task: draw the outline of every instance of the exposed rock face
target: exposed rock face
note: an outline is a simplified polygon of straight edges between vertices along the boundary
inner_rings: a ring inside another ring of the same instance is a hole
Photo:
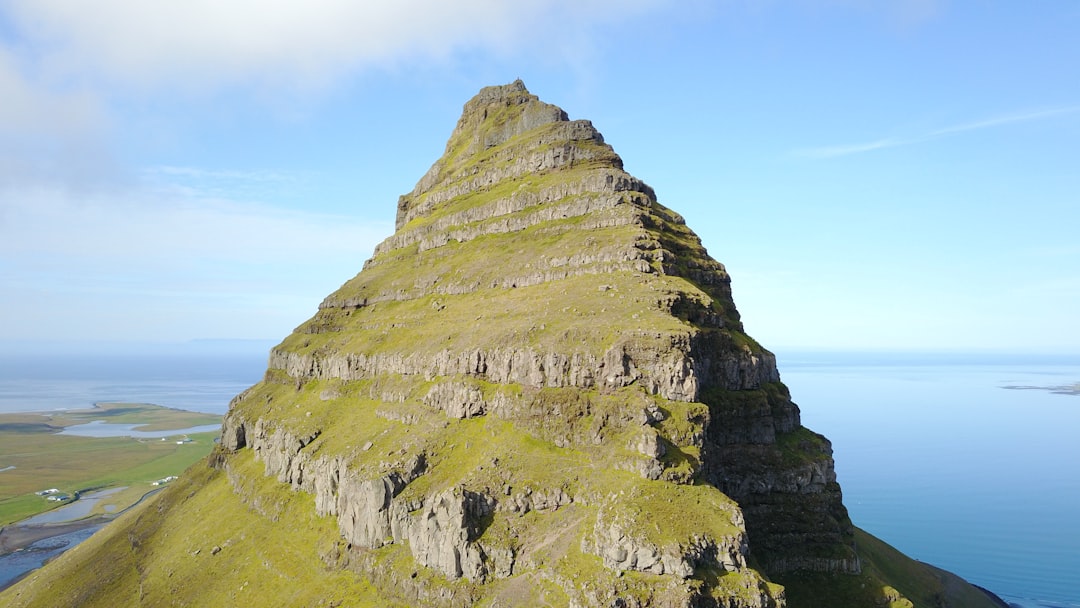
[[[781,606],[784,592],[765,577],[790,570],[859,571],[827,441],[801,427],[798,410],[780,381],[773,355],[744,334],[724,266],[710,258],[679,215],[658,204],[651,188],[622,170],[622,162],[589,121],[570,121],[563,110],[539,101],[519,82],[484,89],[467,104],[442,156],[398,204],[396,233],[378,246],[362,272],[324,300],[317,313],[272,351],[265,381],[236,398],[223,426],[221,446],[227,453],[251,449],[268,474],[314,496],[318,514],[335,517],[342,537],[356,554],[350,561],[392,597],[424,597],[436,605],[476,599],[499,580],[559,588],[574,606]],[[400,562],[403,550],[417,566],[437,573],[440,583],[407,572],[391,577],[385,564]]]

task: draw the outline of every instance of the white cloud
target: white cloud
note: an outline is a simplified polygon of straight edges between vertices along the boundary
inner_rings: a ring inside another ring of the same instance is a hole
[[[6,312],[0,330],[7,338],[92,339],[186,339],[210,336],[261,338],[281,337],[314,312],[319,300],[357,273],[377,242],[392,231],[391,223],[281,209],[264,204],[166,194],[154,190],[75,196],[63,188],[0,190],[0,305]]]
[[[544,0],[522,3],[493,0],[398,0],[394,1],[314,0],[303,2],[280,0],[194,0],[178,2],[131,0],[7,0],[0,3],[0,186],[61,184],[78,191],[129,179],[115,150],[114,127],[129,122],[121,108],[152,109],[145,101],[193,95],[255,95],[266,103],[316,93],[366,71],[399,69],[421,59],[421,65],[440,64],[471,53],[491,53],[505,58],[525,53],[532,57],[548,56],[565,65],[586,52],[593,28],[634,18],[672,0]]]
[[[6,312],[0,331],[7,337],[142,335],[166,338],[233,335],[280,336],[313,312],[318,300],[358,272],[377,241],[392,230],[392,224],[288,210],[262,203],[292,188],[303,190],[310,176],[270,171],[242,172],[171,166],[125,168],[113,129],[154,110],[155,101],[206,93],[215,99],[258,92],[270,99],[313,91],[367,71],[454,62],[475,55],[549,57],[560,63],[587,52],[593,30],[636,18],[673,0],[540,0],[522,3],[499,0],[308,0],[191,0],[177,3],[157,0],[6,0],[0,3],[0,260],[0,308]]]
[[[1080,106],[1067,106],[1062,107],[1023,112],[999,116],[977,121],[953,125],[906,137],[885,138],[863,143],[808,148],[795,151],[796,155],[814,158],[829,158],[863,153],[881,149],[910,145],[924,142],[962,133],[986,129],[1018,123],[1042,120],[1073,113],[1080,112]]]
[[[93,130],[99,126],[101,115],[95,99],[84,91],[54,91],[30,79],[13,54],[0,46],[0,97],[4,100],[0,107],[0,132],[9,137],[17,137],[29,134],[54,134],[75,131]]]
[[[10,0],[8,9],[23,34],[43,57],[43,64],[51,73],[71,77],[104,77],[115,82],[147,86],[200,87],[255,80],[284,84],[316,84],[354,68],[389,67],[412,57],[439,58],[461,50],[489,50],[506,53],[539,44],[556,49],[561,41],[574,40],[594,25],[633,17],[667,0],[555,0],[507,3],[502,0],[404,0],[368,2],[349,0],[311,0],[304,2],[281,0],[189,0],[181,3],[132,0]]]
[[[270,170],[209,170],[201,168],[177,166],[158,166],[142,170],[142,177],[160,194],[205,199],[223,198],[233,200],[267,200],[304,184],[306,180],[302,173]]]
[[[954,125],[936,130],[928,134],[927,138],[944,136],[962,132],[978,130],[1015,123],[1046,119],[1065,114],[1074,113],[1080,111],[1080,106],[1067,106],[1005,115],[968,123]]]
[[[332,256],[348,256],[362,262],[377,242],[391,231],[390,225],[356,218],[288,210],[258,203],[245,203],[227,199],[194,197],[147,191],[74,197],[60,189],[23,190],[5,193],[5,213],[0,228],[0,254],[14,258],[41,255],[77,256],[83,259],[105,259],[112,263],[155,266],[181,259],[197,259],[223,262],[266,263],[285,260],[313,264]]]
[[[108,163],[108,155],[100,153],[100,138],[109,125],[106,111],[95,95],[84,89],[53,86],[34,77],[34,71],[12,53],[0,46],[0,109],[0,187],[32,182],[41,176],[63,174],[69,183],[94,181],[109,171],[103,166]]]
[[[799,155],[814,158],[828,158],[856,154],[913,143],[915,140],[907,140],[891,138],[885,138],[869,142],[862,143],[819,147],[799,150],[795,152]]]

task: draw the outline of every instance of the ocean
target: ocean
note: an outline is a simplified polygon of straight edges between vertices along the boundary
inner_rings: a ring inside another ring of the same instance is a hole
[[[832,440],[838,477],[851,518],[858,525],[915,558],[950,570],[1024,608],[1080,608],[1080,396],[1054,393],[1044,388],[1080,383],[1080,357],[826,353],[779,353],[780,375],[801,408],[804,424]],[[133,356],[0,356],[0,412],[31,411],[86,407],[101,401],[142,402],[219,414],[225,413],[229,399],[263,377],[267,348],[213,355],[188,353]]]
[[[780,374],[801,409],[804,425],[827,436],[833,443],[837,474],[851,518],[858,525],[916,559],[948,569],[1022,607],[1080,607],[1080,395],[1058,394],[1044,388],[1006,388],[1011,387],[1062,387],[1080,383],[1080,357],[957,355],[780,353]]]
[[[268,352],[267,348],[248,352],[235,350],[227,354],[187,353],[168,353],[81,355],[0,355],[0,413],[89,408],[100,402],[121,402],[150,403],[168,407],[224,415],[232,397],[261,380],[266,368]]]

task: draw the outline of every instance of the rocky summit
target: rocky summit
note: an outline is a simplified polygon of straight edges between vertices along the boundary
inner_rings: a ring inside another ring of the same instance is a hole
[[[539,100],[520,83],[484,88],[467,103],[442,156],[397,205],[396,232],[377,247],[361,272],[323,300],[317,313],[272,350],[264,380],[233,399],[216,452],[160,497],[0,596],[4,605],[559,606],[634,607],[657,606],[991,606],[987,597],[954,576],[917,563],[853,527],[842,503],[828,440],[804,427],[770,353],[746,334],[732,299],[729,276],[677,213],[658,203],[652,188],[624,171],[621,160],[593,125]]]

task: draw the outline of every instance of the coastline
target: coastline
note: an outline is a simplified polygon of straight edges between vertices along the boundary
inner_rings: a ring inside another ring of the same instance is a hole
[[[14,554],[29,547],[38,542],[93,528],[95,533],[109,523],[163,490],[163,487],[154,489],[142,495],[135,503],[116,513],[94,515],[80,519],[61,522],[41,524],[25,524],[18,522],[0,528],[0,558]],[[7,589],[37,570],[40,566],[29,569],[8,581],[0,583],[0,591]],[[74,543],[49,560],[54,559],[79,543]]]
[[[105,413],[110,409],[106,406],[147,406],[185,413],[221,416],[222,414],[184,407],[163,405],[146,400],[100,399],[80,405],[76,405],[35,409],[22,409],[0,410],[0,415],[38,415],[47,416],[69,414],[84,414]]]
[[[1002,598],[988,589],[984,587],[972,583],[972,586],[987,595],[993,602],[997,604],[1002,608],[1011,608],[1010,604]]]
[[[0,528],[0,557],[24,549],[35,542],[56,536],[82,530],[90,527],[107,524],[117,516],[111,515],[97,515],[78,520],[48,524],[22,525],[17,522]]]
[[[0,557],[4,556],[24,548],[38,541],[88,528],[97,525],[103,525],[108,523],[134,508],[152,496],[162,491],[166,487],[159,487],[146,492],[136,501],[122,510],[115,513],[93,515],[83,518],[53,523],[37,524],[25,524],[21,522],[16,522],[0,528]]]

